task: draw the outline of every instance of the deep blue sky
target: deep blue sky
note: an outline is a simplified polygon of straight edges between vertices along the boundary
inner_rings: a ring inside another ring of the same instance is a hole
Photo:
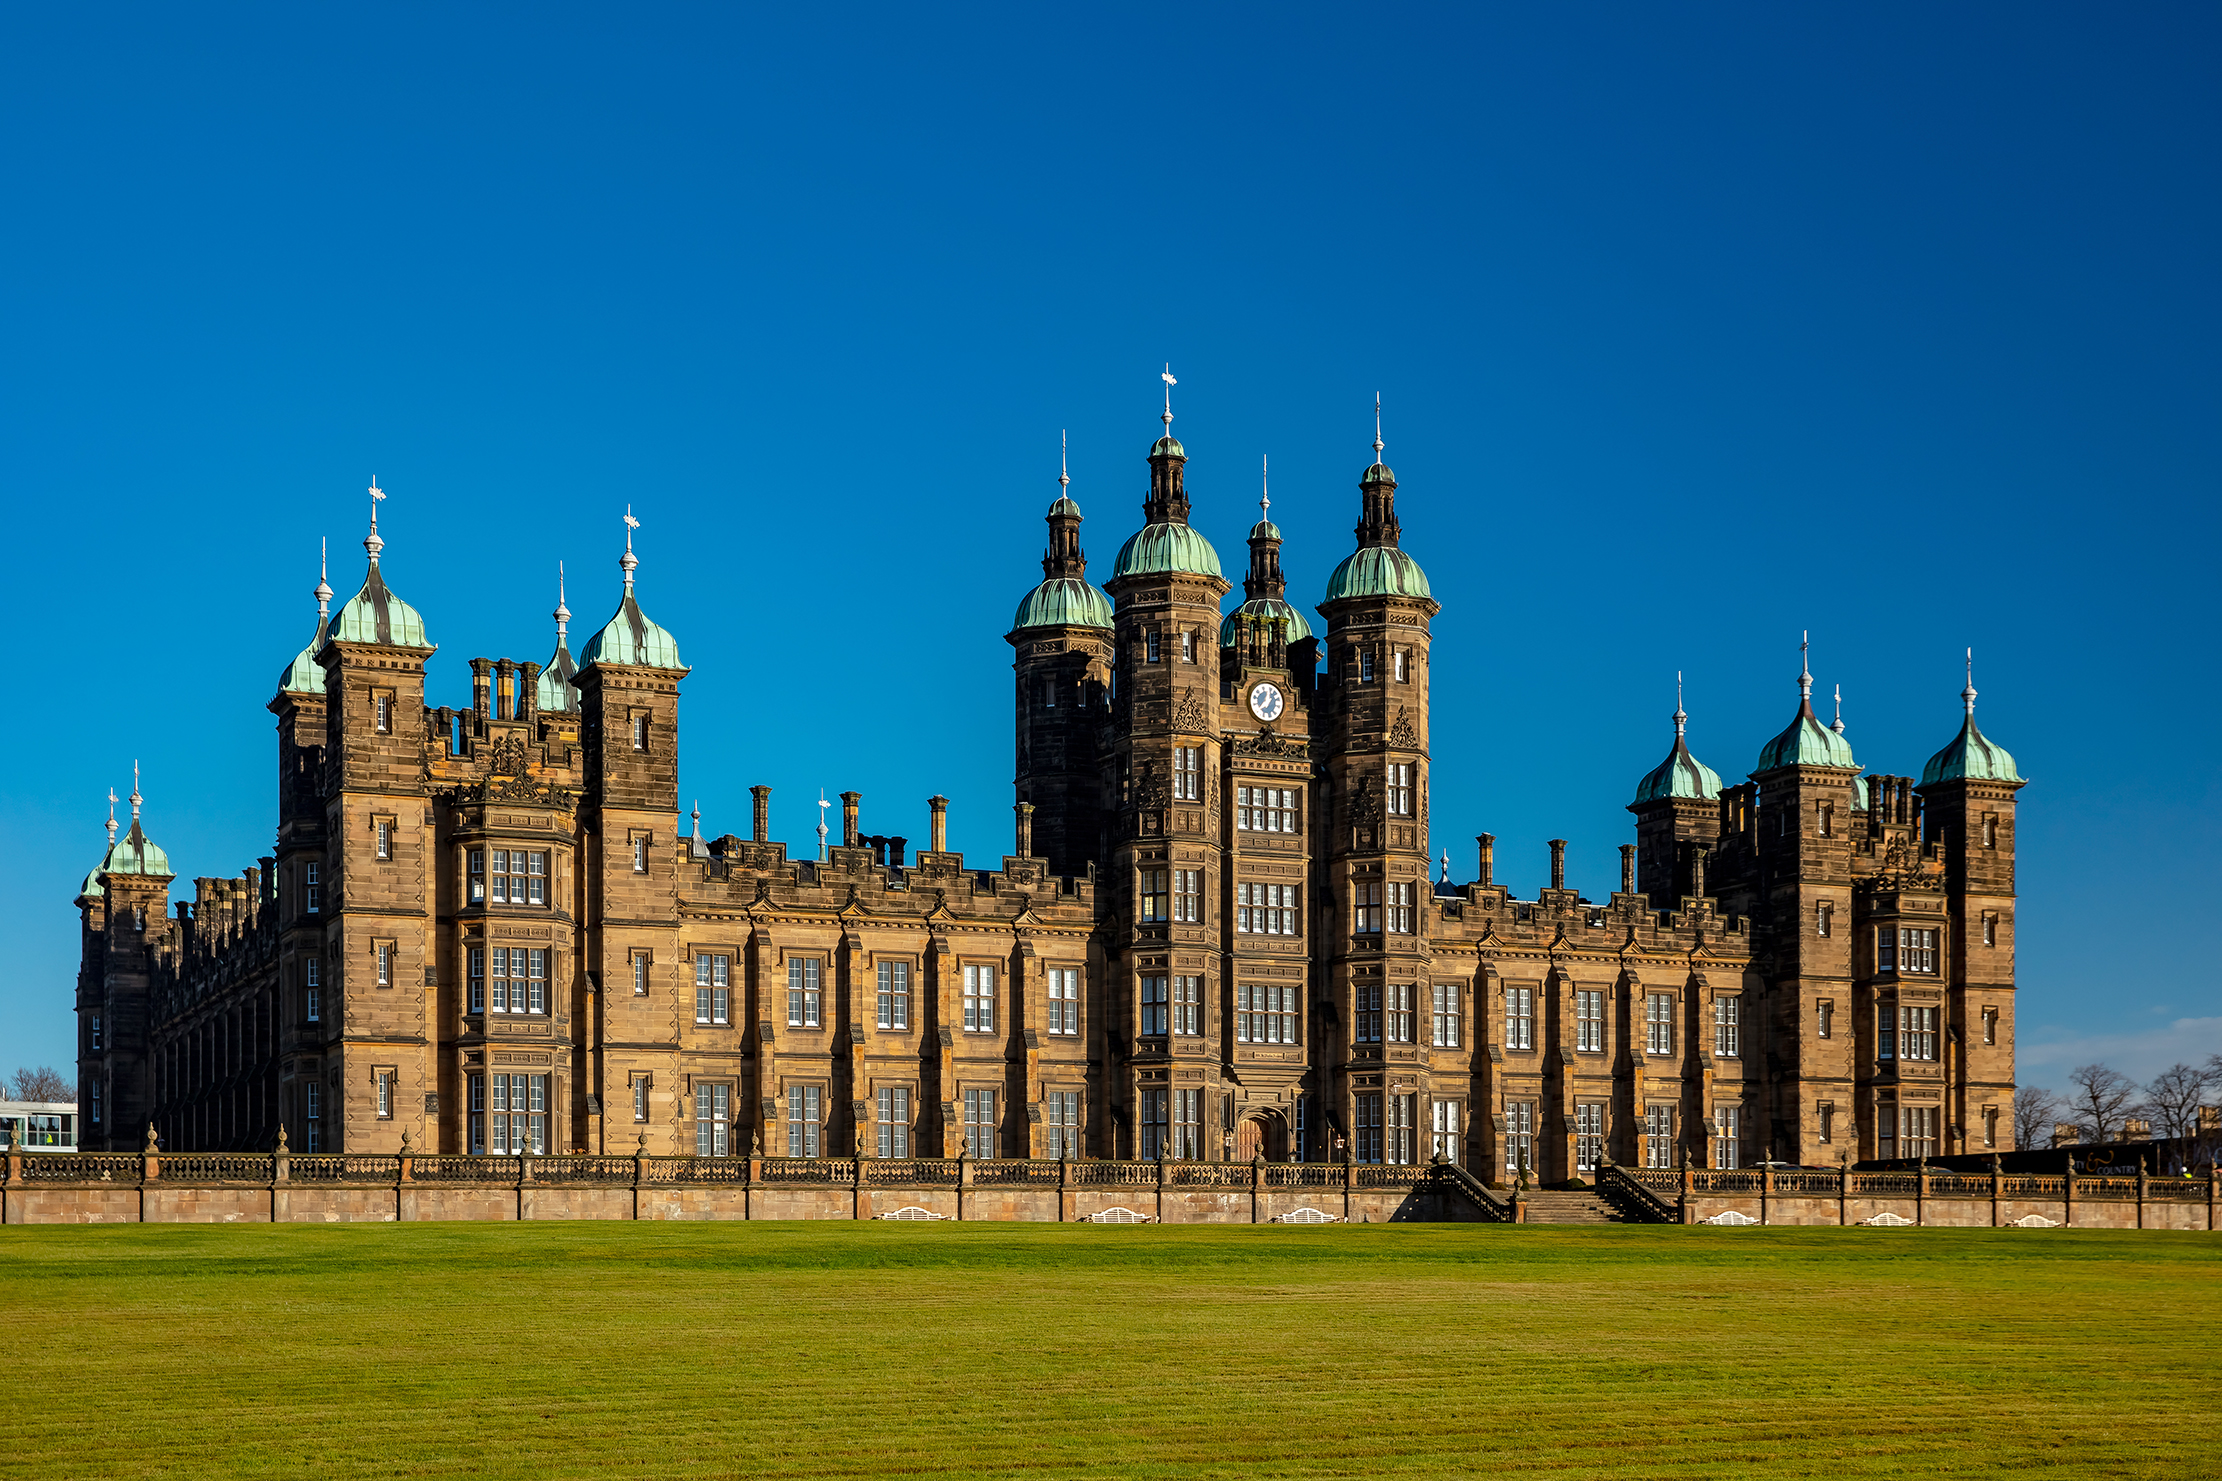
[[[1037,573],[1062,427],[1098,578],[1137,519],[1166,360],[1200,525],[1237,568],[1266,452],[1295,595],[1311,603],[1348,545],[1379,390],[1406,537],[1437,589],[1435,829],[1464,879],[1476,831],[1498,834],[1501,878],[1531,891],[1563,835],[1581,888],[1609,892],[1635,781],[1666,752],[1675,670],[1686,670],[1693,749],[1733,780],[1793,711],[1801,628],[1868,768],[1914,774],[1958,725],[1962,647],[1975,645],[1984,728],[2020,758],[2023,1079],[2043,1084],[2095,1053],[2138,1073],[2222,1047],[2210,899],[2221,858],[2214,688],[2222,21],[2212,7],[2014,5],[1042,9],[499,8],[13,8],[0,22],[0,450],[15,703],[0,748],[0,1064],[71,1060],[76,884],[100,853],[105,792],[144,762],[147,824],[183,876],[235,873],[271,847],[276,676],[310,634],[320,535],[343,598],[360,582],[366,483],[385,485],[386,573],[438,642],[432,702],[467,703],[469,656],[546,657],[558,559],[583,636],[615,606],[623,506],[640,513],[641,597],[685,655],[683,786],[713,832],[746,830],[748,785],[774,785],[774,835],[807,847],[818,789],[863,791],[866,829],[923,836],[928,794],[954,798],[953,844],[989,865],[1010,845],[1010,613]]]

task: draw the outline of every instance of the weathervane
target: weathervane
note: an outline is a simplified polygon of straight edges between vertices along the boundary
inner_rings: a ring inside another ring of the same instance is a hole
[[[1165,386],[1165,407],[1162,418],[1164,424],[1166,437],[1170,439],[1170,428],[1173,417],[1170,408],[1170,389],[1179,382],[1170,372],[1168,361],[1161,376]]]
[[[118,826],[115,814],[116,805],[119,799],[111,785],[107,792],[108,816],[106,827],[109,844],[112,849],[115,842]]]
[[[630,595],[634,582],[634,572],[639,562],[633,552],[632,532],[640,527],[640,521],[634,516],[629,502],[623,520],[627,530],[625,551],[620,560],[626,592]]]
[[[368,489],[370,501],[370,529],[364,544],[371,563],[376,564],[384,543],[378,532],[378,506],[387,497],[387,493],[379,488],[374,475]]]
[[[826,819],[826,811],[831,805],[826,799],[822,787],[821,794],[817,804],[821,810],[820,820],[815,830],[819,840],[819,858],[822,862],[827,856],[827,846],[826,841],[829,831]]]

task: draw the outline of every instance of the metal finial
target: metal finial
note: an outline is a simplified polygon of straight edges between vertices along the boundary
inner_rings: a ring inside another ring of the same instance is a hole
[[[378,531],[378,506],[388,495],[379,488],[374,475],[368,489],[371,505],[370,529],[364,545],[370,561],[374,566],[377,562],[384,543]]]
[[[1060,438],[1060,474],[1059,481],[1062,495],[1069,492],[1069,437],[1066,429],[1061,429]]]
[[[1801,697],[1809,703],[1812,680],[1808,664],[1809,644],[1809,631],[1801,631],[1801,672],[1799,679],[1801,690]]]
[[[1448,852],[1446,848],[1441,852],[1440,878],[1442,882],[1448,883],[1450,863]]]
[[[1834,686],[1835,716],[1831,729],[1838,735],[1842,735],[1845,729],[1842,713],[1841,684]]]
[[[1269,520],[1270,499],[1269,494],[1269,457],[1261,454],[1261,497],[1260,501],[1261,521]]]
[[[1683,672],[1677,671],[1677,706],[1672,718],[1678,742],[1684,736],[1687,718],[1683,704]]]
[[[559,599],[557,607],[552,614],[557,626],[560,647],[566,635],[568,621],[571,615],[566,602],[566,587],[564,563],[559,560]]]
[[[693,834],[695,838],[699,839],[701,835],[700,828],[701,811],[698,797],[694,802],[691,814],[693,825]]]
[[[821,794],[817,804],[821,810],[820,821],[815,830],[819,840],[819,858],[822,862],[826,857],[826,841],[829,831],[826,819],[826,811],[831,805],[826,798],[821,787]]]
[[[632,532],[640,527],[640,521],[634,516],[629,502],[623,519],[627,529],[625,550],[620,559],[626,593],[630,595],[634,582],[634,573],[639,563],[633,552]]]
[[[1966,654],[1966,687],[1963,692],[1962,696],[1968,716],[1972,717],[1974,711],[1977,692],[1972,681],[1972,648],[1968,647]]]
[[[118,797],[111,786],[107,793],[108,813],[106,828],[109,845],[112,849],[115,842],[118,826],[115,813]]]
[[[1381,463],[1384,446],[1381,433],[1381,397],[1377,391],[1376,398],[1376,436],[1373,443],[1373,448],[1375,452],[1375,461],[1377,465]]]
[[[1168,362],[1161,377],[1165,387],[1165,407],[1162,419],[1164,424],[1166,437],[1170,439],[1170,428],[1173,417],[1170,408],[1170,389],[1179,382],[1170,372]]]
[[[140,762],[135,758],[133,769],[133,789],[128,799],[132,812],[132,818],[134,825],[138,824],[143,800],[140,791]]]
[[[320,539],[320,579],[313,593],[318,602],[320,619],[328,616],[330,600],[334,594],[328,583],[328,537]]]

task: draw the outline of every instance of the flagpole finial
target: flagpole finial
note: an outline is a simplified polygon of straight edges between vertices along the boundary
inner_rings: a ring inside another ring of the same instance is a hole
[[[319,581],[313,593],[317,600],[320,619],[328,618],[329,604],[334,593],[328,582],[328,536],[320,540],[320,576]]]
[[[1373,448],[1375,452],[1375,463],[1380,465],[1385,445],[1382,438],[1381,405],[1380,393],[1376,393],[1376,436],[1373,443]]]
[[[559,559],[559,598],[557,607],[552,614],[556,624],[560,647],[563,643],[567,632],[567,626],[571,613],[567,607],[564,563]]]
[[[378,506],[387,497],[387,493],[379,488],[374,475],[367,491],[370,499],[370,527],[364,545],[371,564],[376,566],[384,543],[378,529]]]
[[[1165,430],[1164,435],[1169,439],[1173,415],[1170,409],[1170,389],[1178,383],[1170,371],[1168,362],[1161,377],[1165,387],[1165,401],[1162,419]]]
[[[108,813],[106,828],[109,845],[113,847],[118,829],[116,814],[116,806],[119,799],[112,786],[107,791]]]
[[[133,787],[128,799],[131,808],[132,820],[135,826],[139,821],[143,799],[140,790],[140,762],[135,758],[133,766]]]
[[[632,538],[633,531],[640,527],[640,522],[633,514],[629,502],[623,519],[626,527],[626,548],[619,562],[623,576],[626,593],[630,596],[634,583],[634,573],[639,563],[634,553]]]
[[[1684,737],[1687,718],[1683,703],[1683,673],[1677,670],[1677,706],[1672,718],[1675,729],[1675,734],[1678,741]]]
[[[1802,699],[1809,703],[1811,691],[1812,679],[1809,669],[1809,631],[1801,631],[1801,673],[1799,677]]]
[[[1837,683],[1834,687],[1835,716],[1831,728],[1837,735],[1842,735],[1846,731],[1842,715],[1842,706],[1841,685]]]
[[[1069,434],[1064,428],[1060,431],[1060,473],[1059,482],[1062,496],[1069,493]]]
[[[1966,687],[1963,691],[1962,696],[1967,715],[1972,717],[1974,711],[1977,692],[1972,681],[1972,647],[1966,650]]]
[[[1269,492],[1269,456],[1261,454],[1261,497],[1260,501],[1261,521],[1269,520],[1270,501]]]

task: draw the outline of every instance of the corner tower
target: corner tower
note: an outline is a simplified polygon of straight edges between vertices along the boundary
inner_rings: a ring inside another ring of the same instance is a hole
[[[1948,1098],[1945,1135],[1953,1152],[2005,1151],[2012,1140],[2015,1014],[2015,834],[2017,793],[2025,784],[2011,755],[1984,735],[1976,724],[1971,649],[1962,698],[1966,714],[1958,735],[1926,763],[1919,788],[1930,837],[1945,844],[1944,884],[1947,939],[1943,951],[1946,1033]]]
[[[1324,781],[1317,819],[1323,868],[1316,920],[1322,937],[1331,1033],[1315,1033],[1314,1063],[1332,1067],[1327,1119],[1347,1138],[1353,1161],[1416,1161],[1423,1109],[1439,1099],[1462,1127],[1468,1077],[1448,1070],[1437,1084],[1415,1039],[1430,967],[1426,920],[1433,890],[1428,876],[1429,656],[1432,617],[1440,611],[1419,564],[1401,549],[1394,473],[1382,460],[1377,403],[1375,458],[1361,476],[1357,549],[1334,570],[1319,610],[1327,618],[1327,665],[1313,726],[1324,741]]]
[[[1016,803],[1033,806],[1032,852],[1047,859],[1052,875],[1078,876],[1101,859],[1104,840],[1102,769],[1097,750],[1098,733],[1108,718],[1116,624],[1110,599],[1086,579],[1086,559],[1080,543],[1081,508],[1069,497],[1069,470],[1060,464],[1060,494],[1048,511],[1049,543],[1042,561],[1043,581],[1021,601],[1006,639],[1015,649]]]
[[[1675,910],[1683,897],[1693,894],[1695,852],[1712,848],[1719,838],[1721,781],[1717,773],[1697,759],[1687,747],[1685,733],[1688,717],[1682,706],[1681,677],[1678,672],[1673,744],[1666,759],[1643,778],[1628,809],[1637,819],[1637,887],[1657,910]]]

